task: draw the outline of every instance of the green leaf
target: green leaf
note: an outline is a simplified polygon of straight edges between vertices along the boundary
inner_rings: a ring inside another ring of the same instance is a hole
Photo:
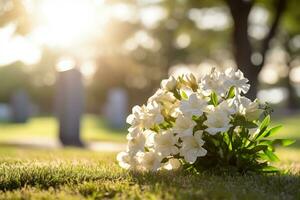
[[[269,158],[269,160],[274,162],[279,161],[279,158],[271,151],[267,149],[268,150],[264,150],[265,155]]]
[[[259,143],[261,145],[267,145],[269,150],[273,151],[274,150],[273,141],[271,140],[260,140]]]
[[[251,153],[255,153],[263,150],[267,150],[268,148],[268,146],[266,145],[258,145],[253,148],[251,149],[250,150]]]
[[[258,145],[250,149],[246,149],[246,148],[241,150],[241,153],[254,154],[256,154],[258,152],[263,151],[268,149],[268,146],[266,145]]]
[[[273,145],[273,141],[269,140],[261,140],[260,139],[259,144],[266,145]]]
[[[268,137],[273,135],[279,130],[282,128],[282,125],[277,125],[279,126],[276,126],[272,128],[269,130],[268,131],[265,135],[264,137]]]
[[[256,135],[255,140],[259,140],[264,137],[267,132],[267,130],[266,132],[267,127],[262,128],[264,129],[260,129],[259,133]]]
[[[248,121],[244,121],[241,125],[244,127],[248,129],[257,128],[257,124],[256,124],[253,122]]]
[[[260,125],[259,128],[260,131],[259,132],[255,138],[257,140],[261,139],[262,138],[267,134],[266,130],[270,122],[270,116],[268,116],[270,115],[266,116]]]
[[[211,103],[215,106],[219,105],[218,104],[218,98],[216,93],[214,92],[212,92],[210,96],[211,96]]]
[[[229,89],[226,99],[228,99],[233,98],[235,95],[235,87],[233,86]]]
[[[238,137],[236,137],[233,142],[232,144],[233,148],[233,149],[237,149],[237,148],[241,147],[243,140],[242,142],[242,138]]]
[[[268,156],[263,152],[264,153],[258,153],[257,156],[262,160],[269,160]]]
[[[270,173],[274,172],[278,172],[281,171],[277,168],[273,166],[267,166],[263,168],[262,171],[265,172],[270,172]]]
[[[260,125],[260,129],[266,128],[269,124],[270,122],[270,115],[267,115],[264,119]]]
[[[186,93],[184,93],[186,92],[182,90],[181,93],[182,98],[186,100],[188,99],[188,97]]]
[[[296,142],[295,140],[289,139],[277,139],[273,140],[273,145],[275,145],[288,146]]]
[[[247,121],[245,117],[241,115],[236,115],[236,116],[233,123],[236,126],[241,126],[248,129],[255,128],[259,127],[258,126],[257,124],[253,122]]]

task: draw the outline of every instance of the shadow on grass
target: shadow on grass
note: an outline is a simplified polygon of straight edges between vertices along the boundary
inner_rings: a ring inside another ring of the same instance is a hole
[[[58,190],[62,187],[70,188],[75,191],[80,191],[81,195],[88,196],[103,192],[110,194],[109,198],[113,198],[124,195],[125,199],[299,199],[300,195],[300,173],[279,175],[271,174],[267,175],[257,174],[251,174],[243,175],[235,173],[227,173],[220,171],[205,171],[199,174],[192,174],[181,170],[175,171],[163,171],[155,173],[146,173],[119,171],[109,170],[109,165],[102,166],[96,165],[87,166],[83,165],[58,164],[53,166],[30,163],[11,163],[11,167],[7,165],[7,161],[2,160],[0,164],[0,170],[6,172],[5,176],[0,179],[0,190],[7,191],[17,190],[29,186],[47,190],[54,187]]]
[[[144,173],[133,172],[129,174],[135,182],[143,188],[147,188],[153,193],[157,193],[161,191],[164,198],[164,192],[173,198],[180,199],[201,199],[203,198],[208,199],[273,199],[280,197],[279,199],[300,199],[300,173],[292,174],[259,174],[255,173],[249,174],[230,173],[216,170],[205,171],[199,174],[191,174],[181,170],[174,172]]]

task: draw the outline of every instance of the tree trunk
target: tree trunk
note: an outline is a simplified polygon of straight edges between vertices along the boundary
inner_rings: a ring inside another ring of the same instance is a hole
[[[254,66],[251,61],[252,49],[249,39],[248,34],[248,18],[250,11],[252,7],[252,2],[248,1],[244,1],[238,0],[239,1],[231,0],[228,1],[234,24],[233,31],[233,50],[236,63],[238,67],[245,75],[249,79],[249,83],[251,86],[249,91],[246,96],[251,99],[256,99],[257,87],[258,83],[257,78],[259,71],[259,69]]]
[[[295,88],[292,84],[290,78],[290,73],[292,68],[291,63],[292,59],[293,60],[290,56],[290,60],[287,63],[288,70],[289,72],[287,77],[286,78],[286,85],[288,92],[287,108],[292,111],[299,109],[298,97],[296,93]],[[290,55],[292,54],[290,49],[288,47],[288,40],[285,44],[287,48],[286,48]]]
[[[248,34],[248,20],[249,14],[253,6],[254,1],[236,0],[227,0],[227,3],[230,9],[234,24],[233,31],[233,48],[235,60],[237,65],[249,80],[251,86],[249,92],[245,95],[249,98],[253,100],[256,98],[258,86],[258,76],[265,62],[265,57],[266,53],[270,46],[270,41],[275,35],[282,14],[286,7],[286,0],[278,0],[276,6],[275,16],[269,32],[266,37],[262,40],[261,44],[261,48],[259,52],[262,57],[262,61],[260,64],[256,65],[251,62],[251,57],[253,52],[253,48],[251,45]]]
[[[288,91],[287,108],[288,110],[293,111],[299,109],[299,98],[296,93],[295,88],[292,83],[290,79],[290,76],[292,68],[292,62],[297,56],[297,52],[294,52],[291,48],[289,44],[289,43],[294,36],[294,35],[287,33],[285,36],[285,40],[284,45],[285,49],[289,55],[288,58],[286,65],[287,65],[288,71],[288,75],[285,79],[285,81],[286,87]]]
[[[287,79],[288,98],[287,106],[289,110],[291,110],[295,111],[295,110],[299,109],[298,98],[296,94],[294,86],[291,83],[291,82],[287,76],[288,81]]]

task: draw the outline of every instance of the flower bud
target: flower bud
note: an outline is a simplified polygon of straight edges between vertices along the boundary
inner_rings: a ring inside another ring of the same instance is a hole
[[[162,88],[166,90],[171,91],[175,89],[177,85],[177,80],[172,76],[171,76],[167,79],[162,80],[161,85]]]

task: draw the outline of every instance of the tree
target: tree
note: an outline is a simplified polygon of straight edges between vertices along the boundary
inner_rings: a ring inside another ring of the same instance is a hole
[[[288,53],[287,64],[289,74],[286,78],[285,83],[286,81],[286,86],[288,90],[288,99],[287,106],[290,110],[294,110],[298,108],[299,108],[299,98],[297,95],[295,90],[296,90],[294,85],[290,79],[290,75],[292,72],[293,66],[293,62],[298,59],[300,58],[300,50],[299,46],[295,45],[295,39],[300,36],[299,35],[300,31],[299,23],[300,15],[300,11],[297,5],[298,5],[298,1],[296,0],[290,0],[288,6],[287,4],[287,8],[288,12],[286,12],[283,20],[283,26],[281,31],[282,35],[281,42],[282,40],[282,45],[287,53]]]
[[[248,93],[248,97],[252,99],[256,97],[258,82],[258,75],[265,63],[265,59],[267,51],[270,47],[270,43],[273,38],[276,34],[280,20],[286,7],[287,0],[277,0],[275,4],[274,2],[275,8],[273,20],[268,33],[265,38],[261,41],[259,41],[260,48],[257,50],[254,49],[254,45],[251,42],[248,33],[248,20],[250,12],[253,7],[255,3],[253,0],[248,1],[242,0],[226,0],[230,10],[234,24],[232,36],[233,38],[233,52],[237,66],[242,70],[247,78],[248,78],[251,85],[250,91]],[[251,61],[251,57],[255,50],[260,54],[262,59],[260,63],[256,64]]]
[[[202,58],[211,56],[211,43],[219,43],[219,48],[229,49],[230,44],[220,44],[226,42],[226,34],[231,28],[220,31],[214,31],[200,30],[187,16],[189,11],[194,8],[199,9],[206,8],[221,7],[225,5],[229,7],[230,14],[233,20],[232,35],[232,53],[237,66],[242,70],[252,86],[247,95],[252,99],[256,98],[258,83],[258,75],[262,69],[265,63],[266,54],[271,47],[271,41],[276,35],[280,22],[285,10],[286,10],[287,0],[262,1],[229,0],[222,1],[218,0],[212,1],[197,1],[193,0],[189,1],[170,1],[166,0],[158,4],[167,10],[168,16],[166,20],[163,20],[158,28],[151,30],[146,30],[161,42],[162,46],[160,53],[164,58],[161,58],[163,64],[162,67],[164,72],[167,72],[170,66],[179,61],[186,63],[190,62],[194,63],[201,62]],[[251,38],[248,32],[249,26],[248,22],[250,13],[254,6],[259,4],[265,6],[270,11],[272,18],[269,29],[269,31],[264,39],[257,39]],[[197,35],[197,37],[192,37],[190,46],[183,49],[176,49],[173,44],[177,37],[182,31],[186,31],[191,36]],[[166,26],[166,22],[171,20],[175,21],[177,25],[174,30],[170,29]],[[254,53],[260,55],[261,61],[257,63],[252,61],[251,58]],[[191,58],[195,58],[194,54],[198,55],[197,59],[189,59]],[[219,37],[218,32],[225,35]],[[201,43],[202,36],[206,40]],[[214,39],[210,39],[212,35]],[[216,45],[212,48],[216,49]]]

